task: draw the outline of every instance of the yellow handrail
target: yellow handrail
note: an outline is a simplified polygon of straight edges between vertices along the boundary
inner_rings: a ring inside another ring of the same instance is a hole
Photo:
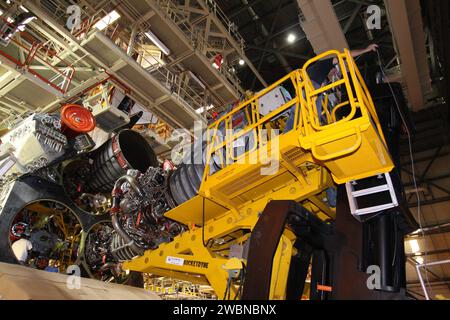
[[[355,132],[351,134],[350,135],[346,133],[343,134],[339,136],[334,136],[332,141],[320,142],[312,146],[311,150],[314,157],[318,160],[322,161],[326,161],[344,156],[354,152],[355,151],[361,146],[362,141],[362,137],[361,133],[358,128],[355,128]],[[356,140],[354,144],[350,147],[336,152],[325,155],[318,154],[317,147],[326,143],[329,143],[340,139],[353,135],[353,134],[356,136]]]
[[[292,130],[297,131],[300,138],[306,143],[304,148],[310,149],[316,159],[324,161],[350,154],[359,148],[362,142],[361,131],[366,129],[358,126],[371,121],[351,122],[357,118],[371,118],[384,142],[385,141],[372,99],[361,75],[349,51],[345,50],[342,54],[334,49],[319,55],[305,63],[302,69],[296,70],[285,76],[238,106],[215,122],[208,126],[208,140],[206,168],[204,176],[205,181],[209,173],[209,164],[214,154],[225,151],[226,162],[231,161],[232,163],[246,156],[249,152],[253,152],[263,145],[262,127],[265,123],[292,108],[294,109],[294,122]],[[326,57],[336,58],[342,72],[342,79],[320,88],[315,89],[307,72],[309,67],[314,63]],[[288,102],[264,116],[260,115],[259,104],[259,99],[287,81],[291,81],[296,95]],[[320,124],[320,117],[316,105],[316,101],[319,95],[331,89],[344,86],[346,90],[348,99],[334,107],[330,114],[326,104],[324,108],[327,116],[327,124]],[[333,141],[346,138],[355,135],[355,142],[351,147],[328,154],[320,154],[317,148]],[[233,143],[238,139],[253,133],[254,139],[254,144],[251,149],[238,156],[234,155]],[[247,119],[247,125],[237,132],[233,132],[233,117],[240,112],[244,112]],[[341,108],[350,105],[350,112],[342,119],[336,120],[336,112]],[[333,130],[333,136],[324,134],[317,138],[305,139],[319,133],[329,132],[326,130]],[[226,128],[225,136],[223,140],[218,139],[219,128]],[[339,131],[340,126],[346,130]],[[355,119],[358,109],[360,112]],[[346,125],[350,122],[355,125]]]
[[[349,65],[352,60],[348,60],[348,56],[337,51],[333,50],[324,53],[308,61],[302,69],[303,77],[309,83],[309,88],[313,87],[307,71],[310,65],[315,62],[329,56],[335,56],[337,59],[342,73],[343,79],[339,80],[321,88],[310,91],[306,93],[307,101],[305,108],[309,109],[310,114],[315,114],[310,110],[315,110],[315,102],[312,98],[333,88],[338,87],[344,83],[349,97],[351,109],[350,114],[339,121],[344,122],[349,121],[354,118],[356,111],[360,106],[356,99],[354,99],[353,92],[348,75],[346,71],[347,70],[345,62]],[[329,127],[334,125],[334,123],[326,125],[320,125],[318,117],[312,117],[311,125],[315,131],[320,131],[327,130]]]
[[[333,108],[331,117],[332,121],[332,122],[336,122],[336,112],[343,107],[349,105],[350,103],[350,101],[346,101],[337,105]]]

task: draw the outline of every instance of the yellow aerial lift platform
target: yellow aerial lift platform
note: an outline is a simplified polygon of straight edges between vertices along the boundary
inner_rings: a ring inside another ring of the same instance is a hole
[[[340,184],[388,173],[394,168],[372,99],[349,51],[344,52],[328,51],[307,62],[302,69],[294,71],[246,101],[212,124],[207,129],[206,163],[200,187],[196,196],[167,212],[165,216],[189,226],[189,230],[179,235],[172,242],[161,244],[154,250],[148,250],[143,255],[123,263],[123,269],[155,274],[212,286],[218,297],[226,299],[256,297],[247,293],[258,288],[250,288],[259,276],[263,284],[260,297],[283,300],[286,296],[291,257],[297,253],[294,244],[301,234],[302,221],[314,225],[304,232],[327,227],[327,222],[335,219],[335,210],[327,200],[326,190]],[[341,79],[319,89],[314,89],[308,74],[308,67],[319,59],[337,57],[342,75]],[[279,86],[288,87],[295,93],[289,101],[262,116],[259,99]],[[285,132],[276,131],[277,121],[289,112],[294,112],[294,125],[292,130]],[[346,97],[332,107],[327,94],[338,89]],[[236,129],[234,120],[240,114],[244,114],[246,121],[244,128]],[[244,150],[237,150],[238,141],[248,141]],[[235,253],[236,248],[248,251],[248,255]],[[321,102],[322,108],[317,108],[319,96],[326,98]]]

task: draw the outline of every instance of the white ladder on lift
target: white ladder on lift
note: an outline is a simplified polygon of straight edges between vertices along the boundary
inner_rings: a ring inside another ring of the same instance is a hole
[[[358,181],[347,182],[346,185],[347,196],[349,201],[350,208],[352,215],[357,218],[360,216],[378,212],[392,208],[398,206],[398,202],[392,182],[391,178],[389,173],[385,173],[384,176],[386,183],[382,184],[369,188],[357,190],[353,189],[358,183]],[[360,197],[385,192],[389,192],[391,200],[387,203],[380,204],[375,206],[359,208],[357,199]],[[378,178],[380,178],[384,175],[378,175]]]

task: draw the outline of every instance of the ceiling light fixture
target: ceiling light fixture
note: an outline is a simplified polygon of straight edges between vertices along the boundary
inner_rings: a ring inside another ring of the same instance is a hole
[[[21,30],[19,31],[24,31],[27,24],[31,22],[33,20],[38,18],[33,14],[29,12],[25,12],[20,14],[16,17],[15,21],[17,24],[17,29]]]
[[[119,13],[115,10],[113,10],[95,24],[94,23],[94,27],[101,31],[103,30],[109,25],[113,23],[121,17]]]
[[[287,37],[287,39],[286,37],[287,42],[291,44],[295,42],[296,38],[296,36],[294,34],[290,33]]]
[[[165,55],[169,55],[170,53],[170,51],[155,34],[150,31],[148,31],[144,33],[152,42],[152,43],[160,49]]]
[[[199,84],[204,91],[206,88],[205,84],[191,71],[188,71],[189,74],[191,78],[197,82],[198,84],[198,86]]]
[[[198,108],[195,112],[198,114],[200,114],[204,112],[205,111],[205,107],[202,107]],[[211,104],[210,105],[206,107],[206,111],[208,111],[214,108],[214,106],[215,105]]]
[[[420,251],[420,247],[418,242],[415,238],[414,240],[410,240],[409,243],[411,249],[413,253],[416,253]]]

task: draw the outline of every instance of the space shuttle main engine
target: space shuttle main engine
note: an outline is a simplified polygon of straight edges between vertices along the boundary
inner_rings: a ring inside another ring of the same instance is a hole
[[[200,185],[205,165],[183,163],[174,171],[165,170],[158,166],[152,166],[142,173],[138,170],[128,170],[126,175],[119,178],[114,185],[112,193],[112,203],[111,214],[112,224],[116,232],[111,239],[110,250],[116,261],[130,260],[135,256],[143,254],[145,250],[156,248],[160,244],[171,240],[186,229],[184,225],[164,217],[165,213],[195,196]]]
[[[134,169],[144,173],[150,166],[155,167],[159,165],[154,151],[144,137],[137,132],[130,130],[123,130],[116,134],[97,151],[94,157],[94,162],[92,170],[93,174],[92,179],[89,184],[89,188],[98,191],[110,193],[117,179],[126,174],[128,169]]]
[[[182,164],[174,170],[166,170],[158,166],[151,166],[144,172],[137,170],[128,170],[126,175],[119,178],[114,185],[112,192],[112,205],[111,212],[112,224],[116,232],[111,239],[110,251],[116,260],[121,261],[129,260],[138,255],[142,255],[145,250],[158,248],[159,244],[172,241],[174,237],[186,230],[184,225],[169,219],[164,216],[166,212],[193,198],[197,193],[201,183],[205,165],[194,163],[194,151],[198,144],[192,144],[190,151],[186,156]],[[139,155],[143,158],[148,157],[145,153],[150,145],[141,148]],[[200,146],[203,155],[206,151]]]
[[[118,179],[114,186],[112,194],[112,201],[111,216],[112,224],[116,232],[111,242],[110,250],[113,256],[119,261],[129,260],[138,255],[142,255],[145,250],[155,248],[161,243],[170,241],[185,229],[183,225],[173,221],[164,217],[164,213],[176,206],[176,205],[169,191],[169,185],[171,180],[169,172],[157,167],[151,167],[143,174],[136,170],[129,170],[127,174]]]
[[[202,181],[203,175],[205,168],[205,164],[197,164],[191,159],[190,163],[187,161],[178,167],[178,169],[171,175],[170,180],[169,186],[171,195],[175,203],[179,205],[187,201],[192,198],[196,195],[200,187]],[[217,170],[217,167],[213,163],[213,170]],[[205,151],[203,147],[203,154],[205,154]],[[194,149],[196,148],[196,145],[193,145]],[[203,161],[206,159],[202,156]],[[193,152],[192,155],[193,158]]]

